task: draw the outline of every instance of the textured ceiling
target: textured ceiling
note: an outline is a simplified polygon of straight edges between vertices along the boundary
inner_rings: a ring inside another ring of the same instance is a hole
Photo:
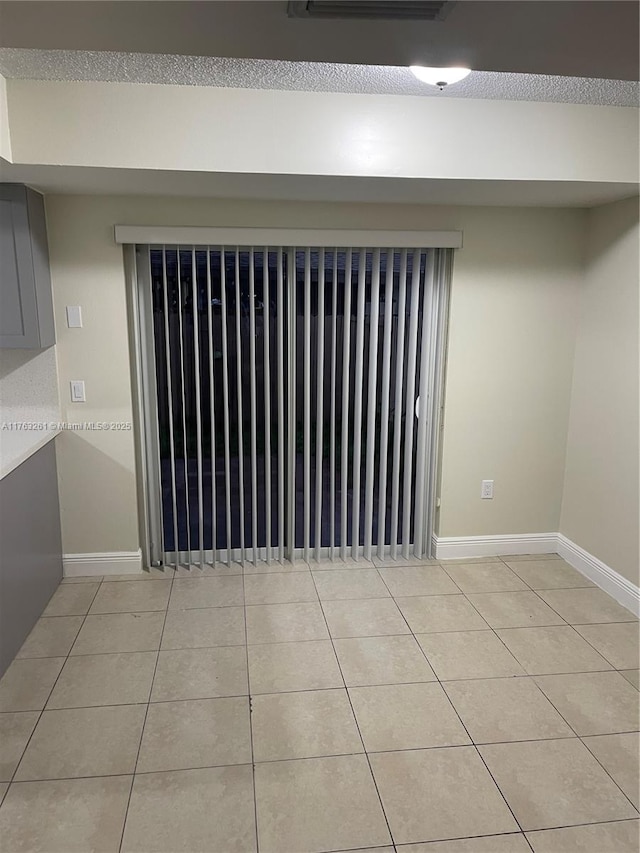
[[[128,82],[243,88],[373,94],[381,94],[525,101],[533,101],[622,106],[639,106],[640,85],[636,82],[560,76],[475,71],[463,81],[442,92],[415,79],[409,70],[403,67],[184,56],[180,55],[2,48],[0,52],[0,72],[8,78],[50,80]]]

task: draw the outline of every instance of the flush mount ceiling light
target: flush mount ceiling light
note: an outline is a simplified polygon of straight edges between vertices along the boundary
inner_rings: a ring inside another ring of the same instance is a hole
[[[464,79],[471,73],[470,69],[459,67],[432,67],[413,65],[409,68],[416,78],[425,83],[436,86],[442,90],[448,85],[459,82]]]

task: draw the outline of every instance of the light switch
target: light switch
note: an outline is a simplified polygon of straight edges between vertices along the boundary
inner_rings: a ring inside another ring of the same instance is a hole
[[[71,402],[86,402],[85,393],[85,384],[83,380],[71,380],[70,384],[71,390]]]
[[[77,305],[68,305],[66,308],[67,322],[68,328],[82,328],[82,319],[81,306]]]

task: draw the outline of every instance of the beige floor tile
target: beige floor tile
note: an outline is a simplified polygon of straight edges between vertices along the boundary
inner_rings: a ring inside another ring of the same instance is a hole
[[[539,594],[542,599],[570,624],[581,624],[615,622],[637,622],[636,617],[603,591],[596,588],[587,588],[583,589],[569,589],[541,590]]]
[[[497,633],[528,673],[534,675],[596,671],[607,670],[611,668],[605,659],[600,655],[570,627],[554,626],[554,627],[498,629]]]
[[[259,847],[262,853],[319,853],[323,851],[388,845],[391,841],[379,800],[367,761],[364,756],[354,755],[258,764],[255,773]]]
[[[137,652],[70,657],[66,663],[47,704],[47,709],[61,709],[66,708],[143,703],[148,702],[157,654],[156,652]]]
[[[68,655],[84,619],[84,616],[63,616],[40,618],[25,641],[17,655],[17,659],[28,658],[59,657]]]
[[[533,589],[545,589],[595,587],[595,585],[583,575],[574,569],[562,559],[548,559],[527,561],[519,560],[504,560],[513,571]]]
[[[501,562],[493,563],[464,563],[453,565],[445,565],[446,571],[461,590],[465,593],[504,592],[509,591],[527,590],[527,586],[511,569]]]
[[[619,624],[605,624],[577,626],[576,630],[608,661],[617,669],[637,669],[639,664],[639,631],[637,623],[623,623]]]
[[[372,754],[370,759],[374,775],[394,840],[398,844],[518,831],[518,827],[486,768],[474,747],[454,747]]]
[[[460,716],[475,743],[503,742],[563,737],[569,737],[575,734],[530,678],[499,678],[495,679],[446,682],[444,688]]]
[[[640,807],[640,735],[636,732],[624,734],[604,735],[584,738],[584,742],[587,747],[636,807]]]
[[[277,573],[288,572],[309,572],[309,566],[303,559],[297,559],[293,561],[287,560],[280,562],[274,559],[269,563],[260,560],[257,564],[249,563],[245,563],[244,570],[244,575]]]
[[[256,849],[254,808],[251,765],[186,770],[138,775],[134,781],[122,845],[122,853],[141,853],[146,850],[156,853],[253,853]]]
[[[506,628],[561,625],[565,624],[564,620],[547,605],[540,598],[535,592],[527,591],[514,592],[474,594],[470,594],[468,598],[492,628]]]
[[[293,572],[289,573],[275,573],[247,575],[244,579],[245,589],[245,599],[247,605],[286,603],[318,601],[318,598],[311,574],[312,573]]]
[[[0,805],[1,805],[4,799],[5,795],[8,790],[9,786],[9,783],[0,783]]]
[[[135,572],[119,574],[110,574],[103,577],[104,582],[125,582],[161,580],[172,580],[176,575],[175,569],[170,566],[147,569]]]
[[[21,781],[133,774],[146,711],[145,705],[118,706],[46,711],[42,715],[16,773],[16,780]]]
[[[214,577],[243,574],[243,568],[240,563],[232,561],[230,564],[218,562],[214,565],[196,566],[198,565],[186,566],[179,566],[174,572],[174,578],[193,578]]]
[[[255,761],[260,762],[359,753],[364,751],[347,694],[345,689],[333,689],[254,696],[252,700],[252,727]]]
[[[411,633],[395,602],[391,599],[367,599],[369,600],[325,601],[322,605],[331,636],[335,638],[364,637],[407,634]]]
[[[179,578],[174,581],[169,604],[169,610],[176,610],[196,608],[209,608],[231,606],[243,606],[244,601],[242,576],[234,575],[230,576],[197,578]]]
[[[324,601],[358,599],[390,598],[390,593],[376,569],[358,569],[352,568],[348,570],[328,572],[324,571],[312,572],[319,597]]]
[[[636,819],[618,822],[604,823],[531,832],[526,835],[535,853],[637,853],[640,827]]]
[[[128,582],[106,583],[102,584],[90,609],[91,614],[98,614],[153,611],[162,611],[166,609],[169,597],[172,581],[160,581],[147,583],[132,581]]]
[[[187,649],[160,651],[151,697],[151,702],[247,695],[248,689],[246,651],[242,646]]]
[[[530,830],[629,818],[638,816],[634,809],[578,738],[560,740],[546,740],[518,743],[485,745],[479,747],[480,752],[522,828]]]
[[[0,834],[4,850],[10,853],[21,851],[34,853],[118,853],[131,785],[131,777],[125,776],[20,783],[12,785],[0,808]]]
[[[397,636],[339,639],[335,640],[334,644],[346,686],[359,686],[424,682],[436,681],[436,677],[417,642],[410,634]]]
[[[572,727],[579,736],[605,734],[638,730],[640,726],[640,694],[618,672],[602,672],[539,676],[534,679],[544,693]]]
[[[249,714],[249,701],[247,697],[224,698],[152,703],[149,707],[137,767],[137,773],[146,772],[187,769],[211,766],[251,763],[251,734]]]
[[[88,583],[86,584],[70,584],[60,585],[53,595],[44,611],[43,617],[85,615],[89,609],[99,588],[100,583]]]
[[[503,835],[487,836],[411,845],[404,845],[399,849],[400,853],[532,853],[522,833],[510,833]]]
[[[10,665],[0,681],[0,712],[25,711],[42,710],[65,662],[64,657],[50,658],[14,660]]]
[[[322,610],[318,602],[300,602],[294,603],[267,605],[254,605],[246,607],[247,631],[247,640],[249,644],[255,644],[328,639],[329,635]]]
[[[244,607],[228,607],[181,610],[171,610],[167,612],[161,647],[163,649],[202,648],[218,646],[244,645],[246,641]]]
[[[621,670],[620,674],[624,676],[624,678],[640,690],[640,670],[636,669],[632,669],[628,670]]]
[[[453,680],[471,678],[485,678],[524,675],[523,669],[492,631],[479,631],[421,634],[416,636],[438,678],[442,680]]]
[[[459,589],[447,574],[439,565],[434,564],[427,566],[413,566],[382,568],[378,571],[394,597],[407,596],[427,596],[459,593]]]
[[[331,641],[321,641],[297,642],[256,646],[250,646],[248,650],[250,684],[252,694],[298,691],[343,687],[343,682]]]
[[[349,692],[358,724],[367,752],[453,746],[471,743],[470,739],[441,686],[437,683],[422,683],[349,688]]]
[[[395,599],[397,604],[408,623],[413,633],[422,633],[477,630],[487,630],[489,626],[463,594],[456,595],[428,596],[419,596]]]
[[[10,781],[17,766],[22,756],[23,752],[39,718],[39,712],[0,713],[0,781]]]
[[[158,650],[165,616],[164,610],[157,612],[123,613],[87,616],[83,626],[71,650],[71,655],[78,655],[123,652],[152,651]]]

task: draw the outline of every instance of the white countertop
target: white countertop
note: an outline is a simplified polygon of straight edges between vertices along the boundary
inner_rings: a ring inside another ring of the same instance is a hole
[[[5,477],[59,434],[62,430],[57,428],[31,432],[23,431],[6,431],[0,434],[0,480]]]

